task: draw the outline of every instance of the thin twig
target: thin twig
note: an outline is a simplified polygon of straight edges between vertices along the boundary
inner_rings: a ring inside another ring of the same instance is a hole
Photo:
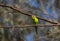
[[[5,7],[10,8],[19,12],[25,15],[31,16],[34,15],[30,13],[26,11],[24,11],[24,10],[20,8],[21,9],[14,8],[13,6],[9,6],[2,4],[0,4],[1,7]],[[54,24],[59,24],[57,22],[53,22],[47,19],[42,18],[38,16],[36,17],[47,22]]]
[[[60,26],[60,24],[48,24],[50,25],[46,24],[40,24],[36,25],[32,24],[33,25],[25,25],[13,26],[0,26],[1,29],[1,27],[4,28],[10,28],[8,27],[13,28],[11,27],[18,28],[25,28],[37,26],[40,27],[45,27],[56,26]]]

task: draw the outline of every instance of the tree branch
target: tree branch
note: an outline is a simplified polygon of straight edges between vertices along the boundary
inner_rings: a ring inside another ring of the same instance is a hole
[[[34,14],[28,13],[30,12],[24,11],[24,10],[20,8],[21,9],[18,9],[12,6],[8,6],[3,4],[0,4],[1,7],[5,7],[10,8],[14,10],[16,10],[16,11],[28,16],[32,16]],[[57,22],[53,22],[47,19],[42,18],[38,16],[37,17],[37,18],[45,21],[53,24],[59,24]]]
[[[13,28],[11,27],[18,28],[25,28],[37,26],[38,27],[45,27],[56,26],[60,26],[60,24],[48,24],[50,25],[46,24],[40,24],[36,25],[33,24],[29,25],[25,25],[13,26],[0,26],[0,28]]]

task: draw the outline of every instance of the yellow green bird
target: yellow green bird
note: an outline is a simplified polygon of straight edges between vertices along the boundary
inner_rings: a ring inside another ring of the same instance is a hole
[[[38,18],[34,15],[32,15],[33,23],[36,25],[38,25]],[[36,35],[38,33],[37,30],[37,26],[35,26]]]

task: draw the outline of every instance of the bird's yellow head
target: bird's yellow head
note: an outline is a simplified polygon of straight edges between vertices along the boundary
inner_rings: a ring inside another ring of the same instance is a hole
[[[32,18],[35,19],[37,17],[33,15],[32,14]]]

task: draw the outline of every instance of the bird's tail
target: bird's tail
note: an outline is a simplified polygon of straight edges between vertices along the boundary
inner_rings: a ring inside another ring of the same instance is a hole
[[[38,34],[37,27],[36,25],[35,28],[36,34]]]

